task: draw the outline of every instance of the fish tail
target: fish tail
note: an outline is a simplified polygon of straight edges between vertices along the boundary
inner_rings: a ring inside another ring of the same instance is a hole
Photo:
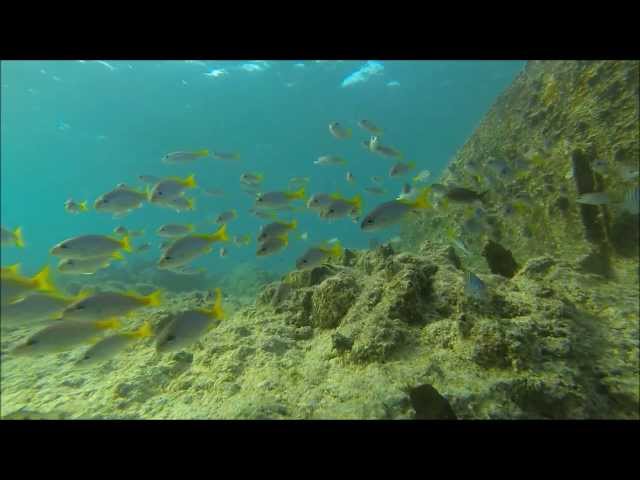
[[[226,228],[226,224],[223,224],[215,233],[211,234],[210,239],[213,241],[219,241],[224,242],[229,241],[229,238],[227,234]]]
[[[2,273],[5,274],[19,275],[20,271],[20,265],[21,264],[17,263],[7,267],[3,267],[2,269]]]
[[[416,199],[411,205],[415,208],[422,209],[426,209],[430,208],[430,205],[428,201],[428,197],[431,190],[427,187],[428,188],[424,188]]]
[[[196,205],[196,201],[195,198],[187,198],[187,201],[189,210],[195,210]]]
[[[19,227],[15,229],[14,234],[15,243],[17,247],[22,248],[24,247],[24,240],[22,235],[22,231],[21,227]]]
[[[193,231],[195,229],[195,225],[193,224],[187,224],[186,227],[190,230],[188,231]]]
[[[236,152],[231,155],[231,159],[236,160],[240,160],[240,154]]]
[[[224,319],[224,312],[222,306],[222,294],[220,288],[215,288],[215,299],[214,304],[211,311],[212,315],[217,319]]]
[[[410,169],[412,169],[416,167],[416,163],[412,161],[411,161],[407,163],[407,167]]]
[[[305,189],[306,188],[302,187],[298,190],[293,192],[290,192],[286,194],[287,198],[292,199],[304,199],[305,197]]]
[[[362,207],[362,199],[360,195],[358,194],[356,194],[350,201],[358,211],[361,211]]]
[[[87,202],[86,200],[84,201],[79,203],[80,210],[83,211],[87,211],[88,209]]]
[[[339,241],[337,241],[330,247],[329,254],[329,255],[335,258],[337,258],[342,254],[343,250],[343,249]]]
[[[101,329],[117,329],[121,327],[121,323],[119,319],[114,317],[109,319],[97,321],[95,324],[96,328]]]
[[[264,174],[263,174],[260,172],[255,172],[254,174],[260,183],[261,182],[262,182],[264,178]]]
[[[130,242],[129,234],[125,234],[119,241],[121,246],[124,251],[128,252],[132,252],[133,250],[132,246]]]
[[[39,271],[32,279],[33,283],[36,285],[39,290],[48,291],[56,291],[55,286],[54,286],[50,277],[50,269],[48,265],[47,265]]]
[[[278,238],[282,240],[285,246],[289,245],[288,244],[288,236],[286,233],[282,235],[278,237]]]
[[[130,334],[131,337],[136,338],[144,338],[148,337],[152,335],[152,330],[150,322],[146,321],[145,321],[142,326]]]
[[[208,149],[203,149],[195,152],[197,156],[201,157],[205,157],[209,155],[209,153]]]
[[[182,183],[185,187],[189,188],[193,188],[197,187],[197,185],[194,174],[192,174],[185,178]]]
[[[112,258],[116,260],[124,260],[124,256],[118,251],[116,250],[111,254],[110,258]]]
[[[146,296],[143,296],[144,302],[147,306],[158,306],[162,303],[163,299],[163,293],[162,289],[159,289],[155,291]]]
[[[288,224],[289,229],[291,230],[295,230],[297,227],[297,220],[293,219],[292,222]]]

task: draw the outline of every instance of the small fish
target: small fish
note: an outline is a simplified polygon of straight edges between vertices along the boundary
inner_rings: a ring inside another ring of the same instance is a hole
[[[420,172],[414,177],[413,178],[413,182],[420,183],[424,183],[430,178],[431,174],[430,170],[426,169]]]
[[[139,179],[143,182],[149,184],[154,185],[162,181],[162,178],[150,175],[147,175],[143,174],[138,176]]]
[[[91,366],[108,360],[122,351],[134,341],[150,337],[152,334],[151,324],[147,321],[139,328],[132,332],[115,334],[102,339],[89,348],[76,363],[77,366]]]
[[[184,275],[193,276],[202,274],[206,272],[206,269],[202,268],[194,268],[186,266],[180,266],[182,267],[178,267],[171,269],[167,270],[171,272],[180,275]]]
[[[347,171],[346,174],[346,178],[347,182],[352,183],[356,182],[355,181],[355,179],[352,173],[353,172]]]
[[[233,210],[226,211],[219,214],[214,222],[220,224],[227,223],[237,218],[237,212],[235,209],[231,209]]]
[[[126,235],[130,237],[130,238],[134,238],[139,237],[144,235],[145,231],[144,229],[140,230],[134,230],[130,231],[123,226],[119,226],[115,228],[114,228],[113,232],[118,235]]]
[[[354,216],[359,215],[362,209],[362,200],[359,194],[350,199],[345,198],[335,193],[332,197],[332,201],[321,211],[320,218],[332,220],[342,218],[343,218],[349,215]]]
[[[462,251],[465,256],[469,256],[471,253],[466,246],[462,240],[457,239],[453,239],[452,242],[453,245]]]
[[[305,188],[303,187],[298,190],[291,192],[282,192],[280,191],[257,194],[254,206],[258,208],[268,208],[270,207],[286,205],[290,202],[296,200],[304,200],[305,196]]]
[[[80,202],[76,202],[72,199],[67,199],[64,204],[65,211],[72,214],[78,214],[82,212],[88,211],[87,201]]]
[[[387,192],[384,188],[377,186],[369,186],[364,188],[365,191],[371,194],[378,195],[383,195]]]
[[[416,166],[414,162],[405,163],[399,162],[394,164],[389,171],[389,177],[395,177],[407,174],[411,170]]]
[[[129,291],[124,293],[116,292],[100,292],[96,293],[82,292],[78,294],[79,298],[64,309],[63,313],[63,319],[80,321],[93,322],[127,315],[137,309],[145,307],[155,307],[161,305],[163,297],[163,290],[157,290],[147,295],[141,295],[133,291]]]
[[[609,168],[608,164],[605,160],[601,159],[598,159],[591,162],[591,169],[601,175],[605,175],[609,173]]]
[[[296,262],[296,269],[303,269],[314,268],[326,262],[330,258],[339,258],[343,251],[343,249],[339,241],[335,241],[331,246],[327,244],[309,248]]]
[[[453,187],[449,188],[444,196],[448,199],[456,202],[465,203],[469,203],[477,201],[484,201],[488,191],[486,191],[480,194],[472,190],[461,187]]]
[[[260,227],[260,230],[257,238],[258,242],[263,242],[270,238],[280,237],[281,236],[289,233],[297,228],[297,222],[298,221],[294,220],[289,223],[282,221],[277,221]]]
[[[113,260],[121,260],[123,259],[122,255],[116,252],[116,256],[112,255],[105,257],[93,257],[84,259],[64,258],[59,261],[57,268],[58,271],[65,274],[73,274],[88,275],[95,274],[96,272],[109,266]]]
[[[278,216],[273,212],[260,209],[253,208],[249,210],[251,214],[259,218],[266,220],[275,220]]]
[[[190,152],[188,151],[181,151],[169,153],[164,156],[161,161],[165,164],[174,164],[172,165],[189,163],[197,159],[209,156],[209,151],[205,149]]]
[[[124,236],[120,238],[116,238],[104,235],[96,235],[90,234],[71,238],[63,241],[55,245],[50,251],[51,254],[63,258],[69,258],[80,259],[94,257],[102,257],[113,256],[118,257],[118,250],[122,249],[127,252],[132,252],[132,248],[128,236]]]
[[[310,209],[321,209],[331,203],[332,199],[330,194],[324,193],[319,193],[311,196],[307,202],[306,206]]]
[[[403,153],[393,147],[382,145],[379,140],[379,137],[375,136],[377,137],[372,137],[369,143],[369,150],[380,155],[385,157],[403,159]]]
[[[245,246],[250,244],[251,242],[251,235],[249,234],[244,234],[246,235],[238,236],[233,236],[233,243],[237,246]]]
[[[379,136],[383,135],[383,130],[374,125],[371,121],[364,119],[358,121],[358,126],[363,129],[374,135]]]
[[[633,166],[627,165],[622,165],[619,169],[619,173],[624,181],[633,181],[638,179],[640,175],[640,171],[637,165]]]
[[[221,258],[227,257],[228,251],[226,248],[222,247],[221,249],[220,247],[219,254]]]
[[[183,211],[194,211],[196,207],[196,202],[194,198],[189,198],[181,195],[176,197],[172,198],[165,202],[158,204],[161,206],[172,209],[179,213]]]
[[[639,187],[635,187],[635,188],[628,190],[625,194],[623,202],[623,209],[628,212],[634,215],[638,215],[640,211],[640,198]]]
[[[264,175],[259,172],[246,172],[241,174],[240,178],[240,182],[247,185],[256,186],[260,185],[264,179]]]
[[[147,242],[137,247],[135,250],[138,253],[147,251],[151,249],[151,244]]]
[[[335,138],[340,139],[349,139],[352,135],[352,131],[350,128],[346,128],[337,122],[333,122],[329,124],[329,131]]]
[[[186,189],[196,188],[197,184],[193,174],[185,178],[173,177],[165,179],[154,185],[149,193],[149,201],[153,203],[165,202],[170,199],[178,196]]]
[[[23,325],[40,322],[61,317],[63,310],[75,300],[71,297],[67,297],[54,293],[36,292],[18,300],[1,306],[1,316],[3,325],[10,323],[20,324]]]
[[[215,151],[211,153],[213,157],[219,160],[240,160],[241,158],[239,153],[231,152],[225,152]]]
[[[169,238],[182,236],[192,232],[195,228],[193,224],[188,224],[184,225],[178,224],[166,224],[159,227],[156,231],[157,235],[163,237]]]
[[[118,216],[125,215],[135,209],[140,208],[147,199],[147,193],[135,190],[123,186],[117,188],[98,197],[94,203],[94,207],[97,212],[114,214]]]
[[[292,177],[289,181],[288,183],[290,188],[294,186],[303,186],[307,185],[310,181],[310,177]]]
[[[414,201],[420,192],[418,188],[413,188],[409,183],[405,183],[400,193],[396,198],[396,200],[403,200]]]
[[[603,192],[592,192],[590,193],[586,193],[578,196],[577,200],[576,198],[577,203],[585,204],[590,205],[604,205],[609,204],[609,198],[607,194]]]
[[[56,293],[56,289],[50,277],[50,270],[48,264],[44,267],[36,274],[32,277],[28,277],[22,276],[19,272],[20,266],[17,264],[10,267],[4,268],[0,277],[0,303],[4,304],[15,301],[32,293],[39,292],[47,292]]]
[[[348,162],[341,157],[332,155],[327,155],[321,156],[313,163],[321,166],[336,165],[344,165]]]
[[[164,269],[170,269],[185,265],[200,256],[214,251],[210,244],[217,242],[225,242],[229,240],[226,231],[226,225],[222,225],[216,232],[209,234],[190,234],[182,237],[174,241],[164,252],[157,264],[157,268]]]
[[[364,231],[374,231],[386,228],[399,222],[409,213],[416,210],[426,209],[430,208],[428,201],[430,189],[426,186],[414,201],[398,200],[393,200],[382,204],[377,207],[363,219],[360,228]]]
[[[220,197],[224,196],[224,192],[222,189],[218,189],[202,188],[202,192],[207,196],[212,197]]]
[[[275,237],[269,237],[263,242],[259,244],[256,253],[256,255],[260,257],[267,256],[271,255],[285,248],[288,244],[288,239],[286,234],[281,236]]]
[[[488,296],[488,291],[487,287],[484,282],[473,273],[470,271],[465,272],[465,285],[464,290],[466,295],[476,300],[481,301],[485,300]]]
[[[158,335],[156,342],[156,348],[157,352],[162,353],[183,349],[196,341],[205,333],[224,319],[224,312],[222,308],[222,295],[220,289],[216,287],[214,305],[209,309],[194,309],[183,311],[173,315],[171,319]]]
[[[20,248],[24,248],[24,243],[21,226],[17,228],[13,231],[0,226],[0,243],[3,247],[8,246],[15,246]]]
[[[116,329],[120,327],[120,323],[116,318],[103,321],[95,322],[88,322],[72,320],[61,320],[53,322],[48,326],[40,330],[31,336],[24,342],[11,351],[12,354],[17,356],[56,353],[73,348],[79,344],[85,343],[102,334],[105,330],[112,329]]]

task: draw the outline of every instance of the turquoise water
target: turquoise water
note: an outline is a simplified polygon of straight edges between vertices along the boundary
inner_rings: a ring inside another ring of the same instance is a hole
[[[393,162],[365,151],[359,143],[370,137],[355,122],[364,117],[385,130],[384,140],[417,164],[415,173],[428,168],[434,181],[467,138],[496,98],[525,65],[519,61],[381,61],[382,70],[364,81],[342,88],[342,82],[366,63],[362,61],[300,61],[107,61],[2,61],[1,200],[2,227],[13,229],[22,227],[27,247],[2,249],[2,265],[19,262],[29,275],[48,263],[53,267],[58,261],[48,253],[53,245],[70,237],[91,233],[110,234],[116,225],[146,230],[146,237],[135,239],[135,244],[152,243],[149,252],[130,254],[150,261],[160,257],[156,228],[165,223],[194,223],[203,232],[213,232],[218,226],[205,221],[235,207],[240,216],[228,225],[229,235],[252,234],[253,241],[247,248],[228,244],[229,255],[222,260],[217,250],[193,263],[214,272],[228,272],[240,263],[255,263],[259,268],[280,273],[294,268],[296,259],[310,245],[337,237],[345,247],[365,248],[372,237],[383,241],[399,234],[397,226],[380,233],[366,234],[349,218],[327,223],[310,210],[282,216],[299,220],[299,233],[308,232],[309,241],[291,240],[289,248],[269,257],[255,257],[257,228],[266,222],[247,213],[254,200],[240,190],[239,177],[245,171],[261,171],[266,176],[262,191],[285,190],[292,176],[309,176],[308,194],[339,191],[345,195],[363,194],[364,214],[379,203],[396,197],[404,181],[386,176]],[[92,204],[97,197],[121,183],[142,187],[138,174],[186,176],[193,172],[200,186],[225,191],[222,198],[205,197],[199,190],[187,195],[197,198],[196,211],[179,213],[147,204],[120,220],[94,210],[76,216],[66,212],[63,205],[67,198]],[[205,149],[240,153],[242,161],[236,162],[203,158],[189,165],[165,165],[159,160],[170,151]],[[318,155],[335,154],[348,159],[347,167],[320,167],[313,164]],[[354,129],[353,139],[336,140],[326,127],[335,120]],[[362,191],[373,175],[385,177],[386,196],[374,196]],[[352,185],[345,181],[345,170],[353,172],[357,182]]]

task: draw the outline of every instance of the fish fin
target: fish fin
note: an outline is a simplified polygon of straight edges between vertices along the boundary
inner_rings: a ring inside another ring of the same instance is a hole
[[[294,230],[297,228],[297,220],[293,219],[289,224],[288,223],[289,229]]]
[[[186,187],[189,188],[193,188],[197,187],[197,185],[194,174],[190,174],[189,176],[182,180],[182,184]]]
[[[190,210],[195,210],[196,206],[196,202],[195,198],[187,198],[188,208]]]
[[[77,302],[91,296],[95,293],[95,290],[87,287],[83,287],[73,298],[74,302]]]
[[[86,343],[91,344],[89,345],[94,345],[99,342],[102,338],[101,336],[96,335],[87,340]]]
[[[288,244],[288,237],[286,233],[276,238],[280,238],[283,242],[286,247]]]
[[[209,156],[209,152],[208,149],[203,149],[195,152],[197,156],[202,157],[204,157]]]
[[[306,188],[302,187],[298,190],[293,192],[287,192],[286,194],[287,198],[292,199],[304,199],[305,197],[305,189]]]
[[[193,224],[188,224],[185,226],[189,228],[189,231],[194,231],[195,229],[195,225]]]
[[[24,247],[24,240],[22,235],[22,231],[21,227],[16,228],[14,232],[15,243],[17,247],[22,248]]]
[[[151,197],[152,197],[151,193],[152,189],[151,185],[147,184],[145,187],[145,192],[147,199],[147,201],[151,201]]]
[[[153,333],[151,325],[149,321],[145,321],[142,326],[133,332],[129,333],[128,336],[134,338],[146,338],[152,336]]]
[[[338,200],[343,199],[343,197],[340,192],[337,191],[329,195],[329,197],[334,200]]]
[[[163,299],[164,293],[162,289],[158,289],[148,295],[142,297],[147,306],[158,306],[162,303]]]
[[[410,169],[414,169],[416,167],[416,163],[412,161],[411,161],[407,163],[407,167]]]
[[[353,133],[352,129],[350,128],[346,128],[345,130],[346,136],[346,138],[351,138],[351,137]]]
[[[224,318],[224,312],[222,308],[222,293],[220,288],[215,288],[215,299],[212,308],[209,312],[215,318],[220,320]]]
[[[240,154],[236,152],[231,155],[231,159],[236,160],[240,160],[241,158]]]
[[[101,329],[117,329],[121,327],[121,323],[119,319],[114,317],[105,320],[101,320],[96,322],[95,323],[96,328]]]
[[[414,208],[419,209],[427,209],[431,207],[428,201],[428,197],[430,192],[430,187],[425,187],[427,188],[422,189],[420,193],[416,199],[412,202],[407,202],[402,200],[400,201]]]
[[[49,265],[47,265],[37,273],[32,279],[35,284],[39,290],[48,291],[56,291],[55,287],[52,282],[50,276],[50,270]]]
[[[111,254],[110,258],[112,258],[116,260],[124,260],[124,256],[118,251],[117,250]]]
[[[328,251],[329,255],[335,258],[337,258],[342,254],[343,250],[343,249],[339,241],[336,241],[329,249]]]
[[[88,209],[87,202],[86,200],[84,201],[79,203],[80,210],[85,211],[89,210]]]
[[[262,182],[264,178],[264,174],[260,172],[255,172],[254,175],[259,181],[260,182]]]
[[[226,242],[230,240],[227,234],[226,228],[226,224],[223,224],[216,232],[211,235],[210,236],[211,240],[216,241]]]
[[[356,194],[350,201],[351,204],[354,205],[358,212],[362,210],[362,199],[360,195],[361,194]]]

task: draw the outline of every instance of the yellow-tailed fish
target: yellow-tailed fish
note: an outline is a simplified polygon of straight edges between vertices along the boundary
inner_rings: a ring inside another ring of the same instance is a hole
[[[329,130],[332,135],[336,138],[341,139],[346,139],[352,137],[352,129],[343,127],[340,123],[336,122],[329,123]]]
[[[326,262],[330,258],[338,258],[342,254],[343,250],[339,240],[330,245],[326,244],[309,248],[296,262],[296,268],[303,269],[314,268]]]
[[[215,291],[215,298],[214,305],[208,309],[191,309],[174,314],[171,319],[159,333],[156,342],[156,350],[161,353],[183,349],[196,341],[206,332],[218,324],[224,317],[224,312],[222,308],[222,295],[221,291],[218,287]]]
[[[305,199],[305,188],[303,187],[298,190],[291,192],[284,192],[278,191],[259,194],[256,197],[255,207],[260,208],[269,208],[288,205],[292,201]]]
[[[17,273],[19,267],[15,266],[14,268],[5,270],[0,277],[0,289],[1,303],[7,303],[28,295],[35,292],[55,292],[56,290],[50,278],[50,269],[48,265],[32,277],[25,277]]]
[[[54,293],[36,292],[14,302],[6,304],[2,304],[1,311],[1,316],[3,325],[12,323],[22,325],[30,324],[61,317],[64,309],[75,300],[73,297],[67,297]]]
[[[209,253],[213,250],[211,244],[215,242],[225,242],[229,240],[226,231],[226,225],[222,225],[219,230],[211,234],[190,234],[177,239],[166,249],[157,264],[157,267],[161,269],[171,269],[185,265],[200,256]]]
[[[370,121],[365,119],[363,119],[358,121],[358,126],[363,129],[374,135],[379,136],[383,135],[383,130],[375,125]]]
[[[91,366],[108,360],[124,350],[128,346],[137,341],[152,336],[152,329],[149,322],[145,322],[140,328],[132,332],[120,333],[103,338],[88,349],[76,363],[79,366]]]
[[[156,231],[157,235],[163,237],[167,238],[178,237],[185,235],[193,231],[195,227],[193,224],[166,224],[159,227]]]
[[[259,243],[256,251],[256,255],[260,257],[267,256],[271,255],[278,252],[283,249],[288,245],[288,239],[286,234],[275,237],[271,237],[267,238],[264,242]]]
[[[197,159],[209,156],[209,152],[206,148],[201,150],[193,151],[179,151],[166,154],[162,159],[162,163],[169,164],[182,164],[189,163]]]
[[[124,316],[137,309],[145,307],[153,307],[158,306],[162,303],[163,294],[162,290],[157,290],[147,295],[141,295],[133,291],[124,293],[116,292],[102,292],[85,294],[81,292],[78,299],[66,307],[63,313],[64,320],[95,321]]]
[[[102,235],[89,234],[71,238],[63,241],[55,245],[50,252],[53,255],[63,258],[69,258],[80,259],[94,257],[105,257],[110,256],[118,257],[118,250],[123,250],[130,253],[132,250],[128,235],[118,238]]]
[[[121,186],[98,197],[94,203],[94,208],[97,212],[106,213],[110,213],[117,217],[125,215],[129,213],[135,209],[140,208],[147,199],[147,194],[143,191],[138,191],[125,186]]]
[[[294,220],[290,222],[279,221],[273,222],[269,224],[261,226],[257,239],[259,242],[263,242],[270,238],[279,237],[297,228],[297,222],[298,221]]]
[[[17,228],[13,231],[0,227],[0,244],[3,246],[15,246],[20,248],[24,247],[24,241],[22,235],[22,231],[20,227]]]
[[[365,231],[373,231],[386,228],[399,222],[411,211],[429,208],[428,197],[430,191],[428,187],[421,191],[417,198],[413,201],[401,200],[394,200],[381,204],[365,217],[361,223],[360,228]]]
[[[155,203],[165,202],[173,198],[178,196],[186,190],[184,189],[191,189],[197,186],[195,176],[192,174],[184,178],[176,177],[172,177],[164,179],[153,186],[149,192],[148,196],[150,202]]]
[[[72,199],[65,200],[64,208],[68,213],[77,214],[88,211],[87,201],[77,202]]]
[[[106,257],[93,257],[84,259],[64,258],[59,261],[57,268],[58,271],[65,274],[88,275],[94,274],[98,271],[107,267],[115,260],[123,260],[124,258],[117,250],[115,253]]]

